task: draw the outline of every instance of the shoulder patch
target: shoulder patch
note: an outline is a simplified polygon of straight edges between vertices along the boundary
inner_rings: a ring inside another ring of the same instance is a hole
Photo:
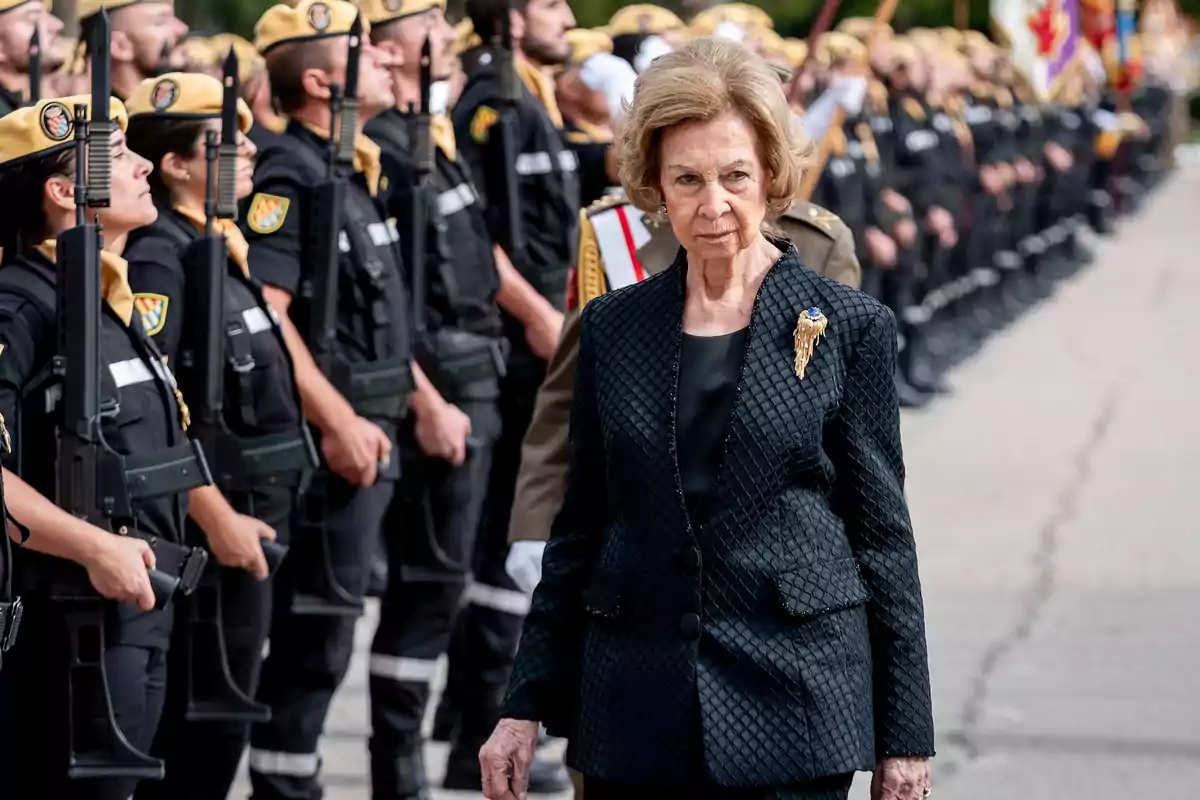
[[[812,227],[816,228],[829,237],[834,237],[834,227],[841,219],[835,214],[821,207],[810,202],[802,204],[796,203],[787,215],[791,218],[805,223]]]
[[[482,104],[476,111],[471,121],[469,128],[471,137],[478,143],[482,144],[486,142],[488,138],[490,127],[498,121],[498,113],[492,108]]]
[[[247,212],[247,223],[252,231],[261,234],[268,234],[278,231],[286,218],[291,201],[287,198],[268,194],[256,193]]]
[[[155,293],[135,293],[134,298],[134,308],[139,313],[145,332],[149,336],[153,336],[160,332],[165,325],[170,298],[164,295]]]
[[[587,207],[586,212],[589,216],[602,211],[621,205],[626,205],[631,204],[623,194],[605,195],[600,197]]]

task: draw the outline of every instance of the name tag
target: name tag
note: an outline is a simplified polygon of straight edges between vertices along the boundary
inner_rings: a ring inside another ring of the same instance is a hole
[[[461,184],[453,188],[442,192],[437,199],[438,210],[442,217],[449,217],[464,210],[475,203],[476,199],[475,193],[469,184]]]
[[[841,157],[829,160],[828,169],[833,176],[840,178],[853,174],[855,171],[855,164],[848,158]]]
[[[552,163],[549,153],[543,152],[525,153],[518,154],[515,164],[515,170],[519,175],[528,176],[547,174],[552,171]]]
[[[926,130],[916,130],[907,134],[905,138],[905,146],[912,152],[918,152],[935,147],[938,142],[937,136],[933,132]]]
[[[992,117],[992,110],[986,106],[973,106],[966,109],[965,114],[965,118],[968,123],[973,126],[983,124],[991,121]]]
[[[242,313],[242,319],[248,334],[252,335],[273,329],[273,322],[267,314],[262,308],[256,306],[251,308],[245,309]]]
[[[135,358],[109,364],[109,369],[117,388],[148,382],[152,380],[154,376],[143,360]]]
[[[385,222],[368,223],[368,234],[376,247],[383,247],[398,240],[398,237],[392,228]]]
[[[946,133],[950,132],[952,129],[952,125],[950,119],[944,114],[937,114],[933,120],[934,127],[939,131]]]

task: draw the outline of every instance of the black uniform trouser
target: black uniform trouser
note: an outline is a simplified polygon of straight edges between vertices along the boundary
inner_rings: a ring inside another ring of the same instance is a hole
[[[16,646],[7,654],[0,680],[0,797],[10,800],[128,800],[139,782],[131,779],[96,779],[73,781],[66,779],[69,713],[67,701],[67,639],[61,610],[44,596],[24,594],[25,613]],[[103,600],[106,612],[104,659],[108,689],[118,727],[134,748],[143,753],[149,752],[162,712],[167,684],[167,649],[174,615],[171,605],[162,611],[140,612],[135,608]],[[105,728],[98,718],[89,726],[98,734]]]
[[[352,656],[356,618],[341,616],[296,615],[290,610],[297,564],[288,557],[275,576],[269,654],[264,662],[257,700],[271,707],[271,722],[253,727],[251,734],[250,771],[254,800],[318,800],[321,796],[318,744],[333,696],[344,678]],[[392,481],[383,480],[368,488],[353,487],[330,473],[321,482],[326,502],[325,524],[339,551],[333,570],[341,586],[358,599],[365,595],[377,529],[382,523],[395,487]],[[294,536],[312,535],[297,528]]]
[[[185,666],[173,655],[182,648],[173,648],[166,709],[152,753],[166,761],[166,776],[162,782],[144,782],[137,791],[136,800],[209,800],[228,796],[250,733],[249,724],[232,722],[186,722],[187,687],[183,684]],[[211,558],[207,569],[219,570],[223,626],[228,664],[234,683],[251,698],[256,694],[263,660],[262,655],[272,615],[272,581],[257,581],[248,571],[221,567]],[[282,490],[265,502],[256,502],[253,496],[232,496],[230,501],[239,512],[259,519],[274,528],[279,544],[288,545],[293,501],[291,492]],[[175,639],[188,635],[186,613],[177,615],[174,632]]]
[[[508,532],[521,458],[521,446],[532,417],[538,389],[544,376],[545,362],[511,360],[508,375],[502,380],[499,407],[502,431],[495,445],[474,560],[474,582],[470,588],[450,648],[448,686],[461,719],[451,752],[451,760],[477,766],[477,752],[496,724],[530,598],[520,591],[504,569],[508,551]]]
[[[421,727],[439,657],[447,651],[471,576],[478,530],[492,461],[492,448],[501,428],[494,382],[487,400],[456,401],[456,405],[470,417],[475,445],[459,467],[421,453],[411,419],[400,431],[401,476],[385,524],[390,581],[381,603],[379,622],[371,648],[370,687],[372,734],[370,741],[374,800],[412,797],[424,786],[425,777],[420,758],[422,744]]]

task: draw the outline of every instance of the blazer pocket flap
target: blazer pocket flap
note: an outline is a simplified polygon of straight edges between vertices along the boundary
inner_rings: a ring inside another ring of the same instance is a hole
[[[806,570],[779,574],[775,579],[775,587],[784,609],[792,616],[803,618],[862,605],[869,599],[870,593],[859,573],[856,561],[852,558],[845,558],[815,564]]]
[[[617,574],[610,570],[598,570],[593,576],[583,595],[583,606],[585,611],[591,615],[604,618],[615,618],[619,615],[621,608],[621,599]]]

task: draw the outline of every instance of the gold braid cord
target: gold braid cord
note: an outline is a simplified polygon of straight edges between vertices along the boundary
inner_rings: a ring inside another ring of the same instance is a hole
[[[603,294],[608,290],[602,261],[594,228],[585,210],[580,217],[577,280],[579,306],[582,310],[590,300]]]

